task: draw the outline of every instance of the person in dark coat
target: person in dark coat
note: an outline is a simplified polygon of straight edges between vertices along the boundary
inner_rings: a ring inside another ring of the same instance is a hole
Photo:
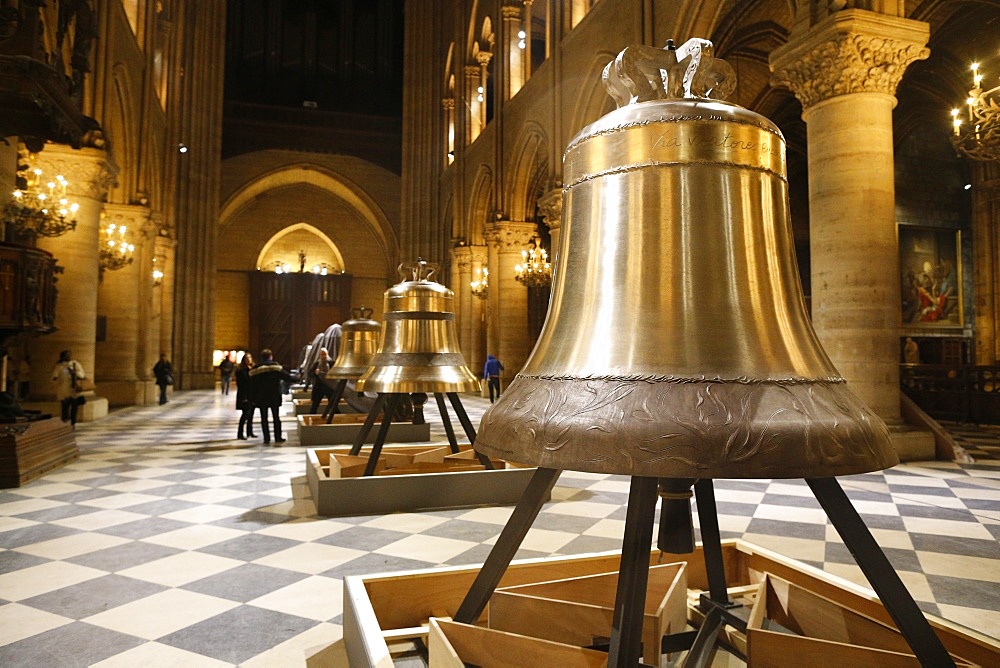
[[[160,405],[167,403],[167,386],[172,385],[173,381],[172,364],[168,361],[165,353],[161,353],[160,358],[153,369],[156,383],[160,388],[159,401]]]
[[[308,376],[312,385],[310,414],[318,414],[320,406],[324,398],[329,400],[333,393],[333,389],[325,380],[326,374],[332,365],[332,361],[325,347],[321,347],[317,358],[310,369]]]
[[[289,383],[294,382],[295,378],[284,370],[282,366],[274,361],[272,351],[264,348],[261,352],[261,363],[250,370],[252,396],[255,404],[259,408],[264,444],[270,444],[270,432],[267,413],[270,410],[274,425],[275,443],[283,443],[279,410],[282,400],[282,380]]]
[[[221,391],[223,395],[229,395],[231,383],[235,367],[235,365],[230,357],[228,353],[219,364]]]
[[[253,404],[250,371],[253,367],[253,359],[251,353],[245,353],[235,371],[235,378],[237,386],[236,399],[236,410],[241,411],[237,439],[242,440],[256,437],[252,430],[255,405]]]

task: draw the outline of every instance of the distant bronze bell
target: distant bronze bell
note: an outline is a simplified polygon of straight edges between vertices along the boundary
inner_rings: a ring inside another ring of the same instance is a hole
[[[455,323],[453,291],[429,278],[437,271],[437,265],[418,260],[400,265],[399,272],[405,280],[385,291],[383,320],[378,350],[371,360],[371,365],[357,382],[358,392],[402,393],[421,392],[479,392],[480,381],[467,367],[459,346]]]
[[[339,354],[324,378],[330,380],[356,380],[368,369],[372,358],[377,351],[381,325],[371,318],[373,310],[364,306],[352,309],[352,318],[343,323]]]
[[[680,48],[629,47],[605,68],[604,83],[619,107],[584,129],[571,141],[564,155],[563,221],[547,318],[535,348],[505,393],[485,414],[474,447],[486,455],[548,468],[676,478],[794,478],[843,475],[885,469],[898,463],[885,426],[848,387],[820,345],[807,313],[797,270],[789,218],[784,138],[772,121],[722,99],[735,88],[734,74],[726,62],[712,58],[712,42],[692,39]]]

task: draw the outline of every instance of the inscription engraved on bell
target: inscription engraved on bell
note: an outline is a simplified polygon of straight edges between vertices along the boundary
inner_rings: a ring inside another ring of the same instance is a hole
[[[461,352],[455,327],[454,292],[430,278],[437,272],[437,264],[419,261],[400,264],[399,271],[404,280],[388,289],[384,298],[384,312],[378,350],[372,358],[369,367],[357,381],[357,391],[387,393],[479,392],[480,381],[468,368]]]
[[[490,456],[547,468],[677,478],[794,478],[843,475],[884,469],[899,463],[884,423],[859,400],[827,357],[810,323],[797,270],[789,218],[784,136],[770,120],[721,98],[732,92],[735,77],[727,64],[712,57],[711,42],[693,39],[680,48],[629,47],[605,68],[604,83],[619,107],[582,130],[569,144],[564,156],[563,223],[546,322],[534,350],[505,393],[484,415],[475,448]]]

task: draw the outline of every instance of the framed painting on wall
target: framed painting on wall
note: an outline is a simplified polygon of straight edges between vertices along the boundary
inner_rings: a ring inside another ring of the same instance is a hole
[[[964,325],[961,289],[961,239],[959,230],[898,225],[899,263],[901,275],[901,318],[904,326],[951,328],[960,328]]]

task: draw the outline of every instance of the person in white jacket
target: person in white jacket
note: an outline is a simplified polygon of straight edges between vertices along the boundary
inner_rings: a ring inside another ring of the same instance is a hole
[[[56,397],[61,403],[61,417],[64,422],[69,421],[73,426],[76,422],[79,406],[86,402],[77,389],[77,381],[87,377],[84,370],[80,363],[72,358],[69,350],[62,350],[59,359],[53,369],[52,380],[55,386]]]

